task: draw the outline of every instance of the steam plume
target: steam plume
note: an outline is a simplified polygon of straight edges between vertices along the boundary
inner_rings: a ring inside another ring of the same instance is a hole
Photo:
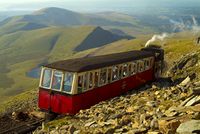
[[[194,26],[198,26],[198,23],[194,16],[192,16],[192,18]]]
[[[197,34],[200,30],[200,26],[199,26],[197,21],[195,17],[193,15],[192,17],[193,23],[192,30],[194,34]]]
[[[145,47],[147,47],[153,42],[154,42],[158,40],[163,41],[167,36],[168,38],[168,34],[166,33],[164,33],[160,35],[154,35],[150,40],[149,39],[145,45]]]

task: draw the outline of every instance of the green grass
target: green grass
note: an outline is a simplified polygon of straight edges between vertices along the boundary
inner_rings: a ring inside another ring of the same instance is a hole
[[[3,104],[10,96],[14,96],[28,90],[37,90],[39,82],[38,79],[27,78],[26,74],[28,71],[34,68],[39,64],[45,61],[51,62],[64,59],[82,57],[92,53],[94,55],[101,55],[120,52],[128,51],[141,48],[145,46],[146,41],[152,37],[152,35],[143,35],[139,36],[135,39],[131,40],[121,40],[107,45],[99,48],[95,48],[80,52],[77,53],[72,50],[76,47],[93,31],[95,27],[87,26],[81,27],[73,27],[69,28],[65,27],[52,27],[35,30],[18,32],[11,34],[5,35],[0,37],[0,44],[4,42],[6,43],[0,46],[0,62],[5,66],[0,66],[1,73],[0,80],[0,103]],[[183,55],[200,49],[199,46],[194,45],[194,41],[196,37],[189,32],[182,33],[178,33],[171,36],[164,41],[165,57],[169,65],[169,66]],[[155,42],[155,44],[159,44],[164,42]]]
[[[90,26],[85,26],[81,27],[74,27],[70,28],[66,27],[52,27],[34,30],[28,31],[22,31],[13,33],[2,36],[0,36],[0,63],[2,64],[0,67],[1,72],[0,79],[0,103],[3,103],[3,101],[10,97],[21,93],[29,89],[37,89],[38,87],[39,80],[30,78],[26,76],[26,73],[37,66],[37,65],[46,61],[50,62],[61,59],[66,59],[68,56],[73,54],[73,49],[81,43],[95,28]]]

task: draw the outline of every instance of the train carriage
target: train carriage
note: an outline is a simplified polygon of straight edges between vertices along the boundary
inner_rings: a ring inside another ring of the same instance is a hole
[[[93,105],[97,103],[119,95],[130,90],[138,87],[147,82],[155,79],[160,73],[161,68],[164,57],[164,53],[162,49],[153,47],[145,48],[144,49],[114,54],[74,59],[65,60],[46,65],[42,67],[39,89],[39,97],[38,104],[39,108],[46,111],[55,113],[60,114],[74,114],[80,111],[79,110],[88,108]]]

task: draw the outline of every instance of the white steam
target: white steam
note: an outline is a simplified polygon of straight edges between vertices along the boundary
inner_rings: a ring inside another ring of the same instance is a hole
[[[179,19],[179,21],[170,19],[171,20],[169,20],[172,25],[173,23],[173,32],[179,32],[183,31],[190,30],[194,33],[192,34],[198,34],[200,31],[200,27],[197,20],[196,19],[192,14],[191,18],[192,19],[184,22],[183,19]],[[166,38],[172,35],[172,34],[167,33],[163,33],[160,35],[153,35],[153,37],[149,40],[146,42],[145,47],[147,47],[152,43],[156,41],[162,41]]]
[[[195,35],[196,34],[200,31],[200,26],[199,26],[197,21],[195,17],[193,16],[192,15],[193,24],[192,29]]]
[[[172,25],[173,23],[173,32],[179,32],[189,30],[191,30],[196,33],[196,32],[200,31],[200,26],[199,26],[197,21],[195,17],[192,15],[191,18],[192,19],[185,22],[184,23],[183,19],[181,19],[178,21],[170,19],[171,20],[169,20]]]
[[[158,40],[161,41],[162,41],[169,36],[168,35],[167,33],[164,33],[160,35],[154,35],[150,40],[149,39],[145,45],[145,47],[147,47],[152,43]]]
[[[198,26],[198,23],[195,17],[193,15],[192,18],[194,26]]]

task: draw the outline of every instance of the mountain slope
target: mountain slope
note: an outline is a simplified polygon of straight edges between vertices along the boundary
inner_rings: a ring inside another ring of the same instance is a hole
[[[0,80],[0,94],[4,99],[8,96],[17,94],[22,92],[27,89],[37,88],[38,83],[38,79],[33,79],[28,77],[27,74],[29,71],[45,63],[51,62],[59,60],[66,59],[70,56],[77,52],[76,48],[80,46],[88,49],[103,46],[107,43],[111,43],[114,41],[122,39],[126,39],[126,37],[120,36],[112,33],[99,27],[89,26],[81,26],[79,27],[49,27],[32,30],[24,31],[18,31],[13,33],[7,34],[0,36],[0,62],[3,66],[2,65],[0,69],[1,73]],[[109,35],[109,38],[101,38],[105,35]],[[86,44],[83,42],[87,39],[90,41]],[[101,42],[98,41],[101,40]]]
[[[88,36],[79,46],[74,49],[77,51],[81,51],[93,48],[100,47],[103,45],[104,45],[120,40],[127,37],[124,36],[116,35],[99,27],[98,27],[89,35]]]
[[[34,14],[20,16],[7,18],[7,19],[1,22],[0,21],[0,26],[9,25],[15,23],[24,22],[35,23],[43,25],[54,26],[66,26],[81,25],[85,25],[112,26],[112,25],[119,26],[132,26],[132,24],[128,22],[123,22],[115,20],[105,18],[100,16],[96,17],[96,15],[90,14],[84,14],[78,13],[64,9],[52,7],[50,8],[48,8],[42,9],[33,13]]]

